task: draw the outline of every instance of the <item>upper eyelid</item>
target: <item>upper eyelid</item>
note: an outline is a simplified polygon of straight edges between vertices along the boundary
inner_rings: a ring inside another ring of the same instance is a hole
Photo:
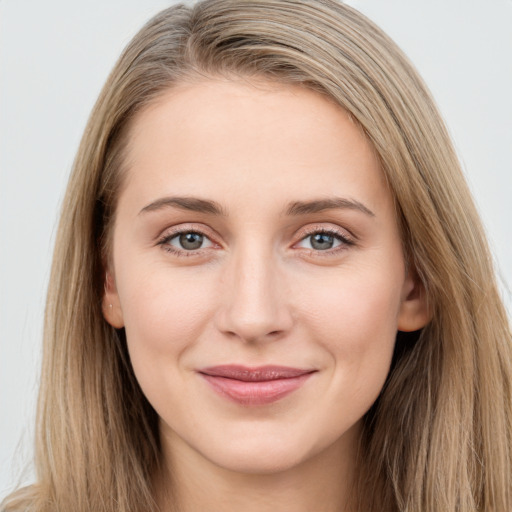
[[[207,227],[203,225],[199,228],[196,224],[190,223],[184,223],[176,226],[171,226],[164,229],[160,232],[156,238],[157,240],[161,240],[165,239],[172,238],[183,233],[197,233],[202,235],[208,238],[213,242],[216,237],[214,231]]]
[[[357,241],[358,237],[350,230],[346,228],[339,226],[334,225],[330,223],[320,223],[318,224],[311,224],[304,227],[299,230],[297,236],[300,236],[299,240],[316,233],[321,233],[321,232],[340,236],[341,238],[348,239],[352,241]]]

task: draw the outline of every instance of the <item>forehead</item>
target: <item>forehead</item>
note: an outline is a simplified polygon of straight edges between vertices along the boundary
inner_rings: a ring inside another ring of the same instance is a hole
[[[128,139],[126,189],[131,196],[137,195],[140,203],[149,202],[159,195],[220,195],[227,199],[244,203],[250,198],[261,203],[277,198],[292,200],[333,194],[354,195],[376,207],[381,203],[389,203],[390,196],[373,147],[346,111],[324,96],[302,87],[264,82],[213,80],[189,84],[182,84],[167,91],[156,102],[136,116],[132,124]]]

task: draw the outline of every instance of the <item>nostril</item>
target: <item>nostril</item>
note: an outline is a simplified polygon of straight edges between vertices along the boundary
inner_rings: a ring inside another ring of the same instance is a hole
[[[246,342],[267,341],[275,341],[279,339],[289,331],[293,323],[292,316],[289,305],[278,293],[269,295],[272,290],[270,279],[258,271],[257,279],[243,280],[237,280],[237,289],[226,296],[225,302],[220,304],[215,314],[215,327],[229,339],[238,338]]]
[[[247,332],[241,331],[239,332],[231,330],[226,330],[224,334],[230,338],[239,338],[247,342],[257,342],[262,341],[266,339],[267,341],[271,340],[275,340],[279,338],[283,334],[284,330],[275,330],[264,333],[265,332],[258,332],[260,333],[245,331]]]

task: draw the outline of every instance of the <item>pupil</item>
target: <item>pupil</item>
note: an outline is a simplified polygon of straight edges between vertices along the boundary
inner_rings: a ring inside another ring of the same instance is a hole
[[[334,240],[332,235],[330,235],[323,233],[317,233],[311,237],[311,244],[314,249],[324,250],[332,248]]]
[[[179,238],[180,244],[184,249],[191,250],[199,249],[203,242],[203,235],[196,233],[184,233],[186,234],[181,234]]]

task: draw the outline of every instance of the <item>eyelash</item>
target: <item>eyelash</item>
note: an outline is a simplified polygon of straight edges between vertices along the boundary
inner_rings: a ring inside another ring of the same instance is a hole
[[[199,229],[189,228],[185,228],[181,229],[177,229],[171,233],[166,234],[158,240],[157,245],[161,246],[165,251],[170,253],[178,257],[188,257],[197,256],[202,249],[191,250],[181,249],[176,248],[170,244],[171,240],[184,234],[194,234],[199,235],[211,241],[212,245],[217,245],[211,240],[211,236],[209,236],[203,231]]]
[[[339,241],[340,245],[334,248],[323,250],[307,249],[311,255],[312,252],[316,256],[327,257],[336,255],[340,252],[346,250],[350,247],[355,245],[355,240],[349,235],[334,228],[316,227],[306,228],[304,235],[298,243],[300,243],[312,236],[318,234],[331,236]]]
[[[306,249],[310,254],[314,253],[317,256],[326,257],[334,255],[350,247],[355,245],[355,240],[351,237],[335,229],[323,228],[310,228],[306,229],[305,233],[298,242],[293,245],[295,246],[308,238],[318,234],[331,236],[339,241],[340,245],[334,248],[324,250]],[[199,235],[207,239],[214,245],[218,245],[203,231],[199,229],[189,228],[179,229],[165,235],[158,240],[157,245],[161,246],[166,251],[178,257],[190,257],[200,255],[201,248],[194,250],[178,249],[170,245],[170,241],[184,234],[194,234]]]

